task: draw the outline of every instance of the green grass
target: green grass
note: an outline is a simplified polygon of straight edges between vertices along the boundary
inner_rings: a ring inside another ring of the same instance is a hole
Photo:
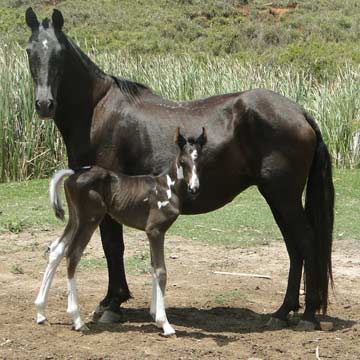
[[[232,290],[222,291],[218,293],[209,293],[208,296],[212,298],[213,298],[214,302],[219,305],[225,305],[229,303],[233,303],[237,300],[247,300],[247,295],[241,291],[237,289]]]
[[[255,245],[281,239],[280,233],[272,217],[270,210],[256,188],[250,188],[241,194],[231,203],[219,210],[206,214],[194,216],[181,216],[169,231],[170,234],[177,235],[211,245],[222,245],[234,247]],[[11,231],[9,224],[21,223],[20,232],[25,230],[32,231],[47,230],[51,228],[62,228],[64,224],[56,219],[48,203],[48,180],[34,180],[18,183],[0,184],[0,232]],[[353,239],[360,240],[360,224],[359,220],[360,206],[360,170],[335,170],[334,179],[336,194],[336,213],[334,239]],[[127,267],[140,272],[147,271],[148,255],[145,251],[128,260]]]

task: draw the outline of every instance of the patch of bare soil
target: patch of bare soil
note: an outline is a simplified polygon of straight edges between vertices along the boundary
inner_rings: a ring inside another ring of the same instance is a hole
[[[265,326],[271,312],[281,304],[287,282],[288,261],[284,243],[274,242],[267,246],[252,248],[232,248],[207,246],[178,237],[169,237],[166,242],[168,275],[167,306],[168,319],[177,331],[177,335],[169,338],[160,337],[160,330],[155,327],[148,312],[151,288],[150,274],[137,271],[128,272],[128,282],[134,296],[124,307],[124,322],[114,325],[103,325],[91,323],[91,313],[105,293],[107,282],[107,272],[105,268],[87,267],[78,272],[79,299],[82,316],[88,323],[90,334],[83,334],[71,330],[71,322],[66,313],[66,280],[64,263],[59,269],[50,294],[47,313],[49,321],[43,325],[35,324],[35,309],[33,304],[47,260],[43,255],[46,245],[57,236],[54,232],[31,233],[0,235],[0,357],[7,359],[225,359],[316,359],[316,348],[321,359],[360,359],[360,270],[360,244],[353,241],[336,242],[333,258],[336,296],[332,296],[328,317],[322,319],[334,323],[334,331],[296,332],[293,326],[277,331],[269,329]],[[131,233],[126,240],[126,257],[148,250],[144,233]],[[271,280],[218,275],[213,271],[225,271],[264,274],[271,275]],[[86,251],[89,258],[101,259],[103,254],[98,236],[95,237]],[[298,316],[294,316],[291,322],[296,323]]]

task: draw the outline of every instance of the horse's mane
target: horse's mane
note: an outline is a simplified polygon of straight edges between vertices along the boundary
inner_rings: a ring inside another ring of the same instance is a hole
[[[146,85],[119,77],[110,75],[115,82],[122,93],[133,100],[137,99],[140,95],[142,90],[151,90]],[[85,65],[85,66],[98,75],[103,78],[109,76],[104,72],[84,53],[75,43],[70,37],[64,36],[70,47],[79,56],[81,60]]]

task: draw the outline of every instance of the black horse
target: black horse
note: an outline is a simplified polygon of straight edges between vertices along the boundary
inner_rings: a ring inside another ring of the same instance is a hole
[[[314,328],[317,323],[315,311],[327,311],[329,278],[332,280],[331,265],[334,195],[330,155],[314,120],[297,104],[271,91],[260,89],[210,97],[206,99],[186,102],[174,102],[158,96],[144,85],[104,74],[62,31],[64,20],[59,10],[54,10],[51,23],[47,18],[40,24],[31,7],[26,12],[26,23],[32,29],[27,50],[31,72],[35,85],[35,107],[40,118],[53,118],[65,142],[69,167],[73,169],[96,164],[113,171],[133,175],[162,173],[176,153],[173,135],[178,126],[184,129],[187,136],[194,136],[200,127],[207,127],[208,139],[198,170],[201,187],[198,197],[185,197],[181,212],[185,214],[196,214],[211,211],[225,205],[249,186],[256,185],[269,205],[284,238],[290,258],[290,267],[287,290],[283,304],[272,316],[276,324],[286,320],[289,312],[299,310],[299,292],[303,264],[305,271],[306,295],[304,312],[300,328]],[[125,277],[123,257],[124,251],[122,227],[108,216],[100,224],[101,238],[108,265],[109,281],[108,292],[96,310],[102,321],[113,321],[119,318],[120,304],[131,297]],[[307,181],[306,199],[304,207],[301,199]]]

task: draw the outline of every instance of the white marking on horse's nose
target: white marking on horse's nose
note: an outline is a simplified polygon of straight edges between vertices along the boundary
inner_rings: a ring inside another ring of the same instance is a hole
[[[47,50],[48,48],[48,40],[46,39],[44,39],[42,43],[43,47],[43,49]]]

